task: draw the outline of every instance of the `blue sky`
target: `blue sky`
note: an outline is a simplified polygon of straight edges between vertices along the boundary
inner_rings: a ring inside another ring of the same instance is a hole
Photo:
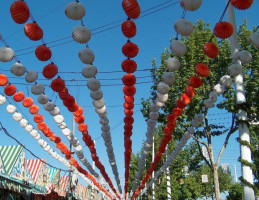
[[[182,10],[178,3],[160,11],[136,20],[137,30],[137,35],[131,40],[139,46],[139,53],[135,60],[138,64],[138,70],[151,68],[151,61],[154,57],[159,64],[161,54],[165,49],[169,47],[169,40],[176,34],[173,27],[175,21],[180,18],[182,14]],[[76,97],[79,104],[84,107],[85,111],[86,122],[89,128],[89,132],[93,139],[99,138],[101,134],[99,119],[92,106],[88,88],[85,86],[86,82],[80,73],[84,65],[79,59],[77,54],[79,50],[85,47],[75,42],[71,38],[50,44],[54,61],[58,66],[60,72],[79,72],[77,73],[60,73],[62,78],[68,80],[66,83],[70,85],[84,85],[79,87],[71,86],[68,87],[72,94]],[[97,79],[118,79],[113,81],[101,80],[102,85],[111,85],[102,87],[112,130],[112,140],[122,185],[124,185],[124,170],[123,119],[124,115],[122,106],[117,106],[123,104],[123,99],[122,86],[110,86],[121,83],[120,79],[124,73],[98,73]],[[69,1],[54,1],[48,0],[42,1],[28,0],[27,3],[33,16],[44,31],[44,39],[47,43],[61,38],[70,37],[73,27],[81,23],[78,21],[73,21],[67,18],[64,13],[65,6]],[[96,58],[94,62],[100,72],[117,71],[121,70],[120,64],[125,58],[121,52],[121,47],[127,40],[122,34],[119,26],[120,22],[107,27],[93,31],[94,34],[109,27],[119,25],[115,28],[93,35],[88,45],[95,53]],[[26,66],[27,70],[32,70],[40,71],[48,62],[42,62],[38,61],[33,52],[35,48],[23,49],[41,44],[41,41],[35,42],[31,41],[23,34],[23,25],[15,24],[10,16],[9,9],[12,1],[3,1],[0,10],[0,32],[11,48],[15,50],[22,63]],[[93,29],[117,20],[126,19],[126,16],[121,6],[121,1],[112,1],[101,0],[97,1],[82,1],[86,9],[86,14],[83,20],[85,25],[89,28]],[[132,148],[135,153],[140,150],[142,142],[145,137],[146,124],[139,110],[141,108],[140,101],[142,97],[148,98],[152,80],[148,71],[137,71],[136,76],[147,77],[136,81],[146,82],[150,83],[141,84],[137,85],[137,92],[135,98],[135,119],[132,140]],[[62,166],[38,146],[37,142],[20,127],[18,123],[14,123],[12,116],[6,113],[5,106],[0,106],[0,120],[10,133],[41,157],[46,158],[48,162],[59,167],[66,168]],[[204,2],[199,10],[192,12],[187,12],[186,17],[194,23],[199,19],[202,19],[213,26],[218,21],[225,6],[225,1],[220,1],[208,0]],[[259,1],[255,0],[251,8],[244,11],[236,11],[237,25],[241,24],[244,18],[247,17],[249,28],[258,23],[256,15],[259,8]],[[231,163],[230,167],[232,168],[238,157],[239,149],[237,144],[234,139],[238,136],[236,132],[231,138],[230,144],[222,161]],[[96,146],[97,152],[109,175],[113,179],[113,175],[107,157],[103,140],[101,138],[96,141]],[[72,129],[72,114],[67,112],[62,103],[50,89],[46,87],[46,92],[60,108],[70,129]],[[62,140],[68,145],[67,139],[63,137],[52,117],[40,107],[41,113],[45,115],[51,129],[55,131],[57,135],[61,136]],[[160,1],[150,0],[148,1],[139,1],[140,6],[142,11],[168,1]],[[9,145],[16,144],[1,133],[0,136],[0,145]],[[7,63],[0,63],[0,69],[10,69],[14,61]],[[9,79],[13,83],[25,83],[23,76],[22,79]],[[23,109],[24,115],[35,125],[28,111]],[[27,86],[18,85],[18,89],[27,93]],[[88,148],[85,148],[85,154],[90,162],[91,160]],[[81,133],[76,132],[76,136],[80,139],[81,144],[84,144],[81,138]],[[157,9],[164,7],[177,1],[173,0]],[[219,146],[218,139],[215,143],[216,153]],[[50,80],[38,81],[50,85]],[[52,47],[63,42],[70,42],[63,45]],[[37,103],[37,97],[31,94],[30,95]],[[10,72],[4,73],[10,77],[14,77]],[[72,78],[80,81],[69,82]],[[0,92],[3,92],[3,88],[0,88]],[[31,157],[28,152],[26,156]],[[241,176],[239,167],[239,176]],[[4,46],[1,42],[0,46]]]

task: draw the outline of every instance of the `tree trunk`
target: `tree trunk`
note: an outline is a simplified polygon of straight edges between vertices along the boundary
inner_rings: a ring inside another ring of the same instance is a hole
[[[220,193],[219,180],[218,169],[217,165],[213,165],[213,173],[214,187],[215,192],[216,196],[216,200],[221,200]]]

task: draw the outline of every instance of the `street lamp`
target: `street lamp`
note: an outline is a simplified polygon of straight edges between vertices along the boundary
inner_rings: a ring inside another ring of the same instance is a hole
[[[181,188],[181,200],[184,200],[183,192],[184,178],[182,175],[181,177],[179,177],[176,179],[178,182]]]

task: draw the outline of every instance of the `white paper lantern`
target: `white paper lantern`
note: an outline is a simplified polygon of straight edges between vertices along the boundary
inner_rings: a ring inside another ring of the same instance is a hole
[[[84,155],[82,151],[77,151],[76,153],[78,158],[80,159],[84,158]]]
[[[31,90],[32,94],[36,95],[40,95],[40,94],[44,93],[45,89],[44,85],[37,83],[31,86]]]
[[[42,94],[38,96],[38,102],[41,104],[46,104],[49,100],[47,95],[43,94]]]
[[[191,122],[192,126],[195,127],[199,127],[200,122],[197,120],[193,119]]]
[[[168,93],[170,88],[166,83],[162,82],[161,82],[157,85],[157,89],[159,93],[163,94],[167,94]]]
[[[236,76],[237,76],[242,73],[242,66],[238,64],[233,64],[228,67],[228,72],[230,75],[235,77]]]
[[[232,84],[232,78],[230,76],[226,75],[225,75],[221,77],[220,82],[225,88],[229,88]]]
[[[39,140],[41,138],[40,135],[41,134],[37,134],[34,138],[35,140]]]
[[[82,151],[83,149],[84,148],[80,145],[75,148],[77,152],[78,151]]]
[[[150,126],[155,126],[156,124],[156,120],[148,119],[147,121],[147,125]]]
[[[49,113],[53,116],[55,116],[59,114],[60,112],[60,110],[56,105],[53,110],[49,111]]]
[[[159,100],[155,100],[154,103],[157,107],[161,107],[160,108],[164,106],[164,103],[160,102]]]
[[[17,62],[11,66],[11,73],[12,73],[16,76],[20,76],[24,75],[24,74],[26,70],[25,66],[19,62]]]
[[[213,91],[217,93],[217,95],[223,94],[225,90],[223,85],[219,84],[218,84],[214,86]]]
[[[72,133],[71,132],[68,128],[64,128],[63,130],[62,128],[62,134],[66,136],[68,136]]]
[[[101,129],[103,132],[107,132],[110,131],[110,126],[108,125],[103,125],[102,127],[101,125]]]
[[[168,85],[171,85],[175,82],[175,78],[173,73],[171,72],[165,72],[162,76],[162,81]]]
[[[64,117],[61,115],[56,115],[55,117],[54,115],[54,120],[57,124],[61,124],[64,120]]]
[[[55,104],[53,102],[49,101],[45,104],[43,105],[45,106],[43,106],[46,111],[50,111],[54,110],[55,106]]]
[[[111,138],[110,137],[110,132],[102,132],[101,136],[105,139]]]
[[[0,61],[4,62],[8,62],[12,60],[14,57],[14,52],[11,48],[7,47],[1,47],[0,50]]]
[[[38,76],[38,73],[35,71],[32,70],[30,71],[27,73],[26,72],[25,78],[26,82],[31,83],[32,83],[37,80]]]
[[[194,119],[200,122],[203,120],[203,114],[196,114]]]
[[[239,51],[237,54],[237,59],[239,59],[240,60],[242,64],[246,64],[250,62],[252,60],[252,56],[250,52],[246,50],[241,50],[243,51]]]
[[[25,119],[21,119],[20,122],[20,126],[24,128],[28,125],[28,121]]]
[[[173,40],[175,41],[171,42],[170,48],[172,52],[175,56],[180,56],[180,57],[184,55],[186,52],[187,51],[186,46],[183,42],[178,40]]]
[[[0,105],[4,105],[6,102],[6,97],[4,95],[0,95]]]
[[[92,91],[91,90],[90,95],[94,100],[98,100],[102,99],[103,95],[102,89],[101,91],[100,89],[96,91]]]
[[[48,145],[44,148],[45,151],[49,151],[51,147]]]
[[[150,112],[149,114],[149,118],[153,120],[157,120],[159,117],[159,113],[157,112]]]
[[[89,29],[87,27],[83,26],[78,26],[74,27],[74,28],[72,32],[72,36],[75,41],[81,44],[87,43],[91,38],[91,33]]]
[[[99,108],[95,108],[96,113],[101,114],[107,113],[106,112],[106,106],[104,105],[103,107]]]
[[[180,5],[185,9],[190,11],[194,11],[196,10],[201,6],[202,0],[181,0]]]
[[[206,108],[210,108],[214,107],[214,103],[212,102],[208,99],[207,99],[205,100],[204,101],[204,105]]]
[[[13,119],[18,122],[19,121],[23,118],[22,117],[21,113],[17,112],[16,111],[13,115]]]
[[[181,35],[184,36],[189,36],[193,31],[194,27],[191,21],[184,19],[180,19],[176,21],[174,25],[175,31]]]
[[[109,124],[109,120],[107,119],[100,119],[99,122],[103,125],[108,125]]]
[[[98,90],[100,87],[100,81],[99,80],[95,78],[90,78],[92,79],[89,79],[87,83],[87,88],[88,86],[89,90],[94,91]]]
[[[146,142],[149,144],[152,144],[153,142],[153,138],[147,138]]]
[[[65,13],[68,18],[74,20],[79,20],[83,18],[85,14],[85,9],[83,4],[79,2],[78,2],[74,1],[76,2],[72,2],[67,5],[65,9]]]
[[[101,100],[94,100],[92,101],[93,105],[97,108],[100,108],[104,107],[105,103],[104,99],[99,99]]]
[[[148,126],[147,129],[147,131],[151,133],[155,133],[156,129],[155,126]]]
[[[81,61],[85,64],[92,64],[95,58],[95,55],[93,51],[89,48],[84,48],[86,49],[81,49],[78,54],[79,57]]]
[[[62,122],[62,123],[58,125],[60,129],[65,129],[67,127],[65,122]]]
[[[167,59],[166,62],[166,67],[167,67],[169,71],[176,71],[180,69],[180,62],[178,58],[176,57],[171,57]]]
[[[76,137],[75,137],[70,141],[73,145],[77,144],[78,141]]]
[[[193,127],[188,127],[187,130],[189,134],[194,134],[195,131]]]
[[[38,139],[38,144],[42,147],[44,143],[44,141],[45,140],[41,139],[39,141]]]
[[[32,137],[36,137],[37,134],[38,136],[38,131],[34,129],[30,132],[30,134]]]
[[[209,94],[209,98],[211,102],[216,102],[217,100],[217,93],[213,91],[212,90]]]
[[[33,126],[29,124],[25,127],[25,131],[27,132],[31,132],[33,130]]]
[[[159,111],[160,107],[154,104],[152,104],[150,108],[150,109],[152,112],[156,112]]]
[[[97,73],[97,67],[93,65],[86,65],[82,70],[82,75],[86,78],[90,78],[94,77]]]
[[[154,135],[154,134],[150,132],[146,132],[146,137],[149,138],[153,137]]]
[[[254,33],[250,35],[248,40],[250,43],[252,45],[258,48],[259,48],[259,32],[254,32]]]

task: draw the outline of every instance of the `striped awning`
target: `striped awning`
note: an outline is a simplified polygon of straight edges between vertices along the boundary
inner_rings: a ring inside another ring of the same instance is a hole
[[[60,173],[60,170],[56,168],[49,168],[48,173],[50,183],[56,182],[55,181],[58,177]]]
[[[9,176],[20,154],[23,149],[24,148],[20,145],[16,145],[14,146],[0,146],[0,151],[2,160],[5,170],[6,174]]]
[[[64,177],[60,177],[59,181],[59,185],[58,194],[61,196],[65,196],[66,194],[65,190],[66,192],[66,188],[68,181],[69,177],[67,176],[62,176]]]
[[[32,178],[34,182],[36,182],[39,175],[39,173],[43,164],[43,162],[39,159],[30,159],[32,160],[27,160],[27,166]]]

